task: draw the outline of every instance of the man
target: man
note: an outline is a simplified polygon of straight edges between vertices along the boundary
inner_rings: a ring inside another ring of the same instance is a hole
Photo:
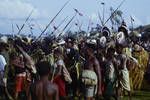
[[[117,49],[117,54],[118,54],[116,58],[117,72],[118,85],[117,89],[118,87],[117,91],[117,95],[118,99],[119,100],[121,99],[122,91],[123,93],[122,89],[128,92],[129,98],[129,100],[131,100],[131,90],[130,85],[129,72],[127,68],[127,62],[128,58],[126,54],[125,54],[123,50],[125,48],[121,45],[117,44],[116,51]]]
[[[74,47],[74,40],[72,38],[68,38],[66,45],[65,55],[64,59],[65,57],[64,61],[69,72],[72,79],[72,83],[71,84],[67,84],[67,92],[69,96],[74,97],[77,95],[78,87],[79,87],[79,83],[78,83],[79,81],[77,75],[77,71],[76,67],[75,67],[79,59],[79,53]]]
[[[93,98],[95,95],[97,89],[97,94],[98,96],[102,95],[101,88],[101,73],[99,63],[97,59],[94,54],[95,46],[94,44],[87,43],[86,46],[86,59],[83,72],[82,73],[82,81],[84,85],[83,87],[84,91],[84,95],[86,100],[91,100],[95,98]]]
[[[136,64],[138,64],[137,60],[132,56],[132,48],[133,42],[130,41],[132,40],[130,40],[127,27],[124,21],[123,21],[121,26],[120,26],[118,30],[116,42],[117,44],[118,46],[118,44],[123,47],[123,53],[126,54],[127,58],[128,58],[127,63],[127,68],[129,71],[130,83],[131,91],[133,91],[133,85],[132,78],[134,77],[134,73],[135,73],[133,70]]]
[[[28,97],[28,100],[59,100],[59,98],[58,87],[54,84],[50,82],[48,78],[50,73],[50,68],[49,63],[45,61],[42,61],[38,63],[37,66],[37,70],[40,77],[40,80],[36,81],[35,83],[31,85],[31,89],[30,93]]]
[[[8,41],[7,37],[3,36],[5,37],[1,37],[0,40],[0,95],[3,96],[4,96],[4,94],[6,90],[7,83],[7,79],[5,73],[6,75],[6,71],[8,67],[7,66],[9,62],[8,47],[9,47],[7,43]]]
[[[137,44],[135,44],[134,47],[134,49],[132,53],[133,53],[133,57],[135,57],[138,61],[138,65],[135,66],[134,71],[134,75],[133,73],[134,77],[133,78],[132,77],[134,89],[140,90],[141,89],[143,85],[142,85],[144,81],[144,75],[148,67],[149,54],[148,53],[144,48]]]
[[[104,87],[105,85],[104,92],[104,96],[105,100],[111,100],[111,99],[114,95],[114,88],[116,77],[115,69],[114,60],[115,56],[114,58],[115,50],[113,47],[109,47],[111,48],[108,48],[106,56],[106,59],[104,63]]]
[[[3,49],[2,45],[0,45],[0,96],[4,96],[5,90],[4,92],[6,85],[6,79],[4,78],[4,74],[5,66],[7,65],[6,60],[2,54],[1,53],[3,52],[4,48]]]

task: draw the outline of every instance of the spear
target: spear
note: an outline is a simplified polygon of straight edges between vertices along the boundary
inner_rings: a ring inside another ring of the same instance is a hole
[[[98,12],[98,16],[100,21],[102,25],[103,26],[104,26],[103,23],[99,10]]]
[[[61,36],[64,31],[70,24],[76,16],[77,14],[76,12],[75,14],[66,25],[58,36],[58,37]]]
[[[73,27],[74,23],[71,23],[70,27],[68,28],[66,32],[68,33],[72,27]]]
[[[14,26],[13,21],[11,21],[12,27],[11,25],[12,29],[12,33],[14,36]]]
[[[126,0],[123,0],[120,4],[116,9],[106,21],[104,24],[105,27],[106,24],[116,12],[123,4],[125,1]]]
[[[91,17],[88,22],[87,33],[90,29]]]
[[[17,29],[20,30],[19,26],[18,25],[17,23],[16,25]]]
[[[105,3],[103,2],[100,3],[103,5],[103,23],[104,25],[105,17],[104,19],[105,11]]]
[[[70,20],[67,24],[63,29],[59,35],[57,36],[61,36],[64,31],[70,24],[77,15],[78,13],[79,16],[83,16],[83,14],[78,11],[78,10],[74,8],[75,14]]]
[[[60,24],[56,27],[54,27],[54,31],[50,34],[54,34],[54,32],[58,29],[59,29],[60,26],[65,22],[68,17],[68,16],[62,20]]]
[[[34,21],[40,31],[42,32],[42,28],[41,27],[35,19]]]
[[[80,23],[82,24],[79,24],[79,20],[77,18],[77,22],[75,24],[79,29],[77,30],[81,31],[81,29],[83,22]]]
[[[32,10],[28,17],[26,19],[24,24],[22,25],[17,34],[19,35],[24,27],[26,23],[29,19],[31,16],[33,12],[33,10]]]
[[[133,24],[134,20],[132,16],[130,16],[131,20],[132,31],[133,33],[134,27],[133,29]]]
[[[33,34],[34,34],[32,30],[33,30],[33,25],[30,25],[28,22],[28,26],[30,30],[31,36],[33,36]]]
[[[38,39],[43,35],[50,25],[56,18],[61,12],[69,2],[70,1],[72,0],[68,0],[59,11],[54,17],[48,24],[44,30],[42,31],[40,35],[37,39]]]

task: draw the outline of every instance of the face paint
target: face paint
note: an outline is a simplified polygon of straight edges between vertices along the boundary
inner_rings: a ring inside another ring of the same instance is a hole
[[[102,36],[100,39],[100,46],[105,47],[106,45],[106,41],[107,41],[105,36]]]
[[[66,49],[68,55],[70,53],[70,49]]]
[[[124,44],[125,42],[125,36],[123,32],[119,32],[117,35],[117,43],[120,44]]]

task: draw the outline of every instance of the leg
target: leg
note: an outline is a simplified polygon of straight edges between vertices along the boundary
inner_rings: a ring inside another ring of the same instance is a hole
[[[128,91],[128,94],[129,100],[132,100],[132,92],[130,91]]]
[[[121,100],[122,89],[123,88],[119,87],[117,89],[117,100]]]

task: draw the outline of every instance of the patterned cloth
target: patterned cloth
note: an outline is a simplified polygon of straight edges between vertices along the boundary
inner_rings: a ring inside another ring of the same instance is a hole
[[[132,75],[134,76],[132,80],[133,81],[133,85],[134,89],[136,89],[140,90],[142,86],[143,78],[144,80],[144,75],[146,71],[148,66],[146,65],[148,65],[149,55],[147,51],[145,51],[142,47],[142,50],[140,51],[134,51],[133,53],[133,57],[135,57],[138,61],[138,65],[135,66],[134,70]]]

